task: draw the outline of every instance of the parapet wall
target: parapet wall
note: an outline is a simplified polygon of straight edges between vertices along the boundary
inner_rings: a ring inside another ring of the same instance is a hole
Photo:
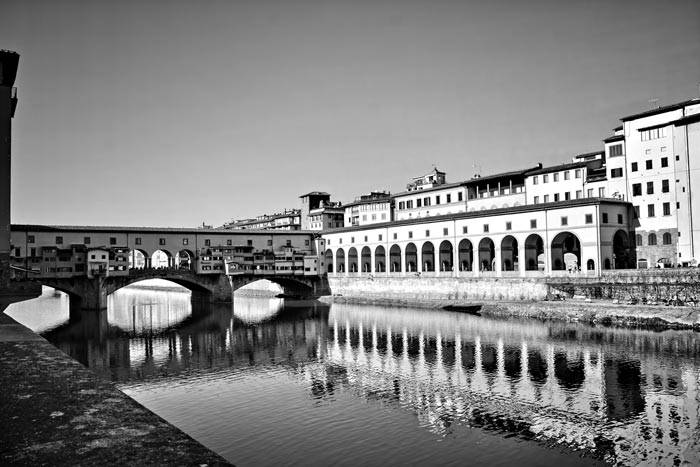
[[[333,295],[337,295],[364,300],[389,301],[395,302],[430,301],[452,303],[464,301],[485,300],[540,300],[547,296],[548,286],[543,279],[503,278],[483,278],[423,277],[335,277],[329,276],[328,280]]]

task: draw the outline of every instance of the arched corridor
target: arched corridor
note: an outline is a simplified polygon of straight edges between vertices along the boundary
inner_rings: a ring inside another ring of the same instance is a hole
[[[366,246],[361,249],[361,271],[364,273],[370,273],[372,269],[371,264],[371,251],[369,247]]]
[[[386,271],[386,261],[385,248],[380,245],[375,250],[375,273],[382,273]]]
[[[446,272],[453,270],[453,247],[450,241],[444,240],[446,241],[441,242],[439,249],[439,257],[440,271]]]
[[[435,263],[435,253],[433,244],[427,241],[423,243],[421,250],[422,272],[433,272],[435,269],[434,265]]]
[[[345,251],[341,248],[339,248],[336,252],[336,261],[335,265],[337,274],[338,273],[342,273],[346,272],[346,264]]]
[[[544,243],[541,237],[537,234],[530,234],[525,241],[525,265],[527,271],[543,271],[545,268],[544,247]]]
[[[401,251],[399,245],[392,245],[389,256],[391,268],[390,267],[390,272],[402,272],[401,255]]]
[[[518,268],[518,242],[512,235],[508,235],[501,241],[501,263],[503,271],[516,271]]]
[[[414,243],[410,243],[406,245],[405,252],[405,266],[406,264],[405,270],[410,273],[417,271],[417,264],[418,260],[417,255],[417,249]]]
[[[481,240],[479,244],[479,271],[493,271],[494,269],[495,250],[494,243],[490,238],[486,237]]]
[[[358,268],[358,255],[357,251],[355,247],[351,247],[348,251],[348,272],[353,273],[357,273],[359,269]]]
[[[332,251],[329,248],[325,253],[324,257],[324,261],[326,269],[326,273],[333,273],[334,271],[334,267],[333,260],[334,260]]]
[[[467,239],[464,239],[459,242],[458,247],[458,251],[459,271],[473,271],[473,247],[471,241]]]
[[[571,271],[579,268],[581,264],[581,249],[580,242],[577,236],[570,232],[560,232],[554,239],[551,246],[552,270],[564,270]]]

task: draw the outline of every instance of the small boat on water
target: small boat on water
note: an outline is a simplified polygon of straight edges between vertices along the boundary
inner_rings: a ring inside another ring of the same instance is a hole
[[[481,316],[481,313],[480,313],[482,306],[481,304],[474,304],[472,305],[447,305],[442,307],[442,309],[448,311],[452,311],[470,314],[476,316]]]

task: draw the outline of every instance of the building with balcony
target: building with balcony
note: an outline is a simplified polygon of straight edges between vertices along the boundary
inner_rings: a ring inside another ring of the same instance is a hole
[[[248,219],[234,220],[221,226],[223,229],[244,230],[301,230],[301,210],[297,209],[285,209],[284,211],[272,214],[264,214],[252,219]]]

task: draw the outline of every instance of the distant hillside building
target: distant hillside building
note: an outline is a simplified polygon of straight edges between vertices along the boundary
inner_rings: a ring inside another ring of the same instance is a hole
[[[301,226],[301,211],[298,209],[292,209],[277,213],[260,215],[253,219],[248,219],[234,220],[223,225],[222,228],[227,229],[270,230],[300,230]]]
[[[386,222],[393,220],[392,214],[393,210],[393,201],[390,192],[384,191],[374,191],[357,197],[353,202],[344,205],[345,219],[345,226],[358,226],[374,224]]]

